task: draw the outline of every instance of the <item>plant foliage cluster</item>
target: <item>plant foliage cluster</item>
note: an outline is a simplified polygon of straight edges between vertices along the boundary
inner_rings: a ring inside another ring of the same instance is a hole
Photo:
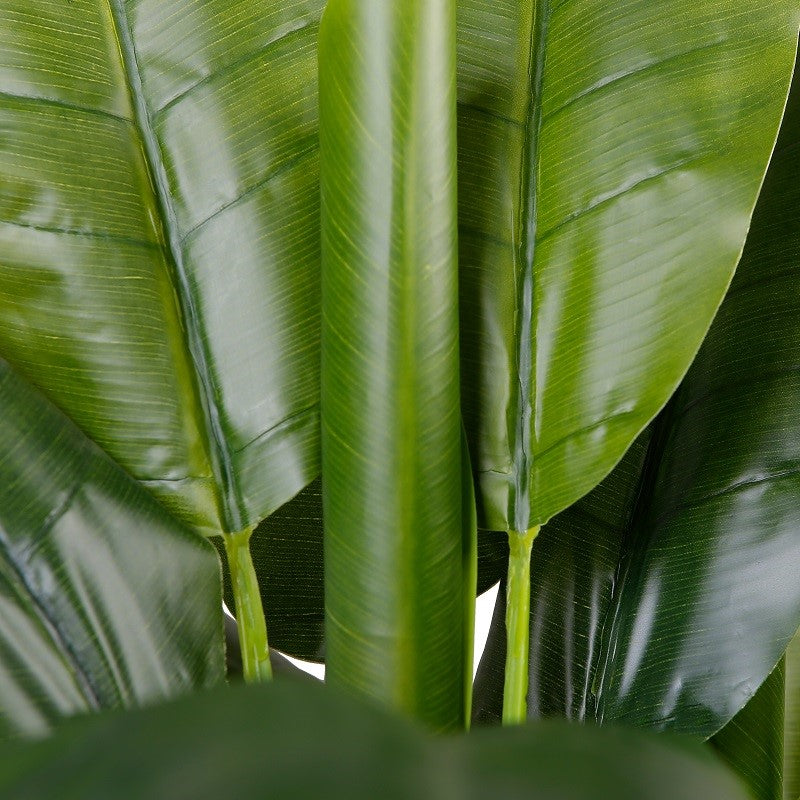
[[[0,796],[5,798],[306,797],[713,798],[800,799],[800,548],[800,77],[792,85],[800,12],[790,0],[341,0],[0,0],[0,739]],[[472,665],[475,597],[501,580],[500,597],[474,684]],[[326,663],[326,687],[299,678],[281,654]],[[223,598],[234,613],[226,649]]]

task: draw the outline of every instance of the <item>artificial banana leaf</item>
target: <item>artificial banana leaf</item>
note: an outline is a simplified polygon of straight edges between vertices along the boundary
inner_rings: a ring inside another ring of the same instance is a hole
[[[778,0],[767,7],[758,0],[462,0],[459,4],[459,220],[464,411],[478,483],[481,527],[522,532],[544,523],[588,492],[608,473],[673,392],[694,357],[733,274],[776,135],[790,79],[800,17],[795,0]]]
[[[0,182],[0,354],[132,475],[145,483],[179,517],[207,533],[236,532],[254,525],[298,492],[318,471],[318,389],[319,289],[316,37],[323,0],[309,0],[0,0]]]
[[[786,695],[785,710],[784,749],[784,800],[800,800],[800,633],[792,641],[786,653],[785,664],[786,675],[785,680]]]
[[[593,800],[610,797],[616,800],[749,800],[747,790],[703,747],[639,732],[601,730],[548,722],[509,731],[482,731],[468,737],[431,738],[393,716],[319,686],[287,681],[267,687],[240,687],[206,693],[146,711],[71,722],[49,740],[0,750],[0,792],[5,800],[130,800],[142,798],[185,797],[200,800],[235,797],[239,800],[261,800],[266,796],[339,800],[405,800],[409,798],[483,800],[502,798]]]
[[[133,707],[222,682],[224,670],[219,566],[212,546],[172,518],[147,492],[102,453],[75,426],[0,359],[0,665],[0,739],[12,734],[43,734],[62,716],[111,707]]]
[[[326,642],[327,680],[379,699],[437,729],[453,729],[466,724],[464,683],[472,679],[465,660],[467,627],[462,597],[468,575],[462,560],[467,515],[462,513],[462,428],[459,398],[458,300],[456,184],[455,0],[330,0],[323,17],[319,41],[322,216],[322,441],[325,541]]]
[[[800,196],[800,81],[796,78],[783,125],[736,278],[693,367],[655,427],[640,438],[617,469],[598,489],[551,522],[534,545],[531,583],[529,713],[666,728],[705,737],[714,734],[739,712],[778,662],[800,623],[800,460],[800,374],[797,367],[800,350]],[[498,719],[502,692],[504,637],[501,597],[476,685],[476,714],[483,719]]]
[[[251,541],[251,550],[266,618],[270,646],[297,658],[313,661],[324,661],[324,592],[322,508],[321,485],[318,479],[258,526]],[[223,562],[224,596],[229,609],[234,609],[234,598],[227,564]]]
[[[785,694],[785,663],[781,662],[740,712],[709,742],[727,764],[746,781],[755,800],[784,800],[784,716]]]
[[[324,661],[324,558],[321,481],[316,480],[258,526],[253,536],[250,547],[266,616],[270,646],[297,658],[319,662]],[[478,535],[478,572],[477,595],[481,595],[501,580],[508,560],[508,538],[506,534],[484,531]],[[224,595],[229,608],[235,608],[228,566],[223,561]],[[213,539],[221,550],[222,545],[219,539]]]

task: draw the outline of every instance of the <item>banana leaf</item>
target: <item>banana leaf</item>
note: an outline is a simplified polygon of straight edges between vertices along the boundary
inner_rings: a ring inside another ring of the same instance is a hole
[[[59,412],[0,359],[0,683],[0,740],[10,735],[44,733],[59,717],[110,707],[134,707],[221,682],[224,672],[219,566],[211,545],[173,519],[143,488],[121,470]]]
[[[592,800],[697,800],[701,798],[748,800],[748,792],[705,748],[638,732],[601,730],[548,722],[513,730],[480,732],[469,737],[431,738],[399,719],[318,686],[287,682],[267,687],[240,687],[207,693],[147,711],[75,721],[46,741],[9,747],[0,753],[0,792],[5,800],[129,800],[145,797],[189,797],[198,800],[232,797],[243,800],[267,797],[406,800],[412,798],[482,800],[505,798]]]
[[[0,0],[0,121],[6,133],[0,146],[0,355],[121,466],[150,489],[177,518],[208,535],[225,534],[225,547],[237,589],[236,614],[243,620],[242,647],[248,679],[270,676],[264,617],[248,549],[254,527],[308,484],[319,472],[319,231],[316,39],[323,1],[251,3],[247,0],[143,0],[134,4],[119,0]]]
[[[800,800],[800,635],[796,635],[789,647],[786,656],[786,692],[785,715],[784,744],[784,800]]]
[[[462,598],[472,578],[470,514],[464,510],[459,379],[456,177],[455,0],[400,1],[330,0],[323,17],[319,43],[322,216],[322,421],[327,679],[383,701],[439,730],[463,727],[469,716],[463,704],[470,683],[471,629]]]
[[[746,781],[755,800],[784,800],[784,717],[785,695],[785,663],[782,661],[741,711],[709,742],[729,766]]]
[[[319,245],[316,37],[323,1],[177,0],[70,0],[0,0],[0,123],[5,131],[0,148],[0,354],[181,519],[211,534],[249,529],[297,493],[318,472]]]
[[[314,662],[324,662],[324,561],[322,491],[320,481],[316,480],[258,526],[254,534],[250,546],[265,611],[271,647],[294,657]],[[478,570],[477,595],[482,595],[502,579],[508,559],[508,539],[506,534],[484,531],[478,536]],[[235,606],[229,570],[223,562],[224,596],[230,610]],[[222,555],[223,547],[219,538],[213,540]]]
[[[800,340],[800,83],[796,77],[782,129],[734,283],[692,369],[655,427],[638,440],[621,464],[598,489],[548,524],[534,546],[531,585],[530,635],[533,648],[527,700],[529,713],[669,729],[704,737],[712,736],[740,711],[780,660],[800,621],[800,467],[797,456],[800,433],[800,375],[796,366]],[[498,719],[502,693],[502,665],[505,642],[501,596],[476,687],[476,715],[483,720]]]
[[[479,525],[489,529],[524,532],[548,521],[598,484],[667,401],[691,363],[731,280],[775,139],[791,75],[800,18],[795,0],[779,0],[766,7],[758,0],[524,0],[465,0],[459,3],[459,211],[464,409],[479,489]]]

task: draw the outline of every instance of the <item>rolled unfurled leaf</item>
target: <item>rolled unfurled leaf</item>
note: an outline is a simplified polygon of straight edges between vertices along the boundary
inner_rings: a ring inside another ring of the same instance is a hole
[[[327,666],[329,679],[380,699],[441,730],[464,724],[465,634],[463,543],[459,374],[456,210],[455,3],[450,0],[332,0],[324,13],[320,34],[320,76],[323,268],[323,483],[326,535]]]

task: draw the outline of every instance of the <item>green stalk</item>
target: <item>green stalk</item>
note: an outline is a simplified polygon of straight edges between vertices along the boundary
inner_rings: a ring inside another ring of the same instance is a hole
[[[509,533],[510,552],[507,588],[507,609],[506,618],[507,640],[503,712],[503,725],[511,725],[525,722],[527,715],[527,697],[529,665],[530,568],[532,545],[541,528],[535,527],[524,533],[513,531]]]
[[[244,677],[247,682],[252,683],[272,680],[272,674],[267,635],[266,622],[256,575],[250,552],[249,544],[253,529],[249,529],[240,533],[223,535],[231,575],[243,668]]]

